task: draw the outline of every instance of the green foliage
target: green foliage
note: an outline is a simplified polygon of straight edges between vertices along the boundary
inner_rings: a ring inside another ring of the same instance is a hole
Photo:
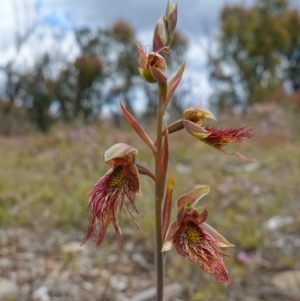
[[[101,113],[102,106],[115,100],[116,96],[124,91],[125,98],[134,85],[134,78],[137,76],[136,67],[138,63],[135,55],[136,37],[134,30],[127,21],[116,21],[110,28],[96,31],[87,28],[76,31],[75,36],[81,53],[72,63],[67,65],[61,72],[59,78],[55,81],[56,93],[56,97],[60,104],[61,113],[65,120],[70,120],[80,117],[87,121],[97,118]],[[104,92],[103,86],[105,86],[108,92]],[[113,57],[110,53],[114,53]]]
[[[83,28],[73,32],[79,52],[76,58],[62,61],[57,54],[47,53],[36,60],[34,66],[24,71],[15,66],[14,59],[5,66],[0,66],[6,77],[6,95],[0,101],[0,129],[1,134],[21,133],[22,131],[15,129],[15,124],[23,126],[29,121],[38,129],[46,133],[57,120],[71,122],[80,119],[86,122],[97,119],[101,114],[104,104],[115,104],[121,93],[127,108],[134,114],[134,108],[132,101],[134,90],[137,86],[145,90],[145,94],[149,97],[149,112],[155,112],[157,99],[143,84],[139,77],[137,66],[139,65],[136,45],[138,41],[135,30],[130,23],[124,20],[118,20],[107,28],[99,29]],[[177,68],[177,63],[183,55],[187,47],[187,39],[182,33],[176,32],[173,41],[174,46],[170,58],[170,64],[173,68]],[[120,117],[118,113],[114,117],[116,124],[120,124]],[[22,118],[18,112],[22,111]]]
[[[211,76],[220,86],[220,90],[216,93],[215,98],[219,106],[233,105],[242,102],[249,104],[263,101],[272,91],[282,85],[283,80],[288,79],[292,82],[295,90],[299,88],[300,57],[299,53],[300,45],[300,39],[299,35],[300,27],[300,13],[290,8],[288,1],[284,0],[269,1],[265,0],[258,0],[254,7],[230,6],[224,7],[221,14],[221,31],[218,44],[219,48],[217,56],[212,56],[210,61],[212,68]]]
[[[45,55],[41,60],[37,62],[35,67],[32,71],[22,75],[19,77],[18,88],[18,96],[22,97],[24,105],[28,113],[30,119],[41,131],[46,132],[53,121],[54,117],[50,115],[49,109],[52,102],[53,97],[52,90],[52,84],[51,80],[47,77],[46,73],[50,63],[49,56]]]

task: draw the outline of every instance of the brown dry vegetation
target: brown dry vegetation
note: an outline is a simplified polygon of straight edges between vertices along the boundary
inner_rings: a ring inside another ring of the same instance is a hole
[[[87,227],[86,194],[93,185],[107,170],[102,158],[103,152],[114,143],[125,142],[140,149],[136,161],[152,168],[151,153],[127,127],[121,130],[101,125],[86,126],[76,125],[69,127],[58,125],[47,135],[31,134],[16,138],[0,138],[0,221],[2,229],[0,243],[0,276],[15,280],[21,292],[15,300],[33,300],[32,294],[41,286],[47,286],[50,300],[121,300],[120,293],[110,280],[112,275],[126,280],[126,288],[119,288],[123,296],[129,298],[154,285],[154,260],[153,255],[154,229],[153,183],[148,178],[142,177],[142,197],[137,198],[137,206],[144,218],[136,217],[145,234],[138,231],[129,217],[123,213],[121,223],[124,236],[124,246],[118,246],[112,228],[100,249],[94,249],[92,243],[88,242],[84,249],[90,262],[81,264],[82,253],[65,252],[63,248],[71,242],[80,242]],[[208,222],[237,247],[230,251],[233,257],[226,260],[232,279],[229,287],[217,283],[210,277],[204,275],[201,269],[180,256],[173,249],[167,256],[166,283],[179,283],[182,288],[181,292],[171,300],[189,300],[193,301],[210,300],[220,301],[231,300],[298,300],[292,290],[281,290],[274,285],[274,275],[284,271],[300,270],[300,217],[299,213],[300,177],[300,145],[299,114],[270,104],[255,106],[242,116],[228,114],[219,117],[219,126],[233,126],[241,124],[255,127],[255,140],[242,143],[238,150],[248,158],[257,158],[256,162],[245,162],[236,156],[228,156],[199,142],[184,132],[171,135],[171,164],[169,170],[176,172],[174,199],[194,184],[210,184],[211,192],[200,201],[207,206],[209,214]],[[44,258],[47,262],[47,268],[41,268],[40,273],[23,278],[21,271],[28,269],[21,254],[33,253],[33,260]],[[68,275],[64,281],[70,288],[64,293],[57,293],[47,281],[53,276],[54,266],[58,280],[61,275]],[[266,229],[266,222],[275,216],[290,217],[289,222],[275,230]],[[4,260],[12,260],[15,264],[4,266]],[[76,299],[72,293],[77,287],[78,291]],[[137,255],[143,259],[137,260]]]

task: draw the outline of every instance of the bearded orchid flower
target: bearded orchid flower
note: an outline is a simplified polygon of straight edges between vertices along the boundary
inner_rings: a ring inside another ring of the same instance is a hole
[[[181,256],[187,257],[192,262],[196,263],[202,268],[204,272],[215,278],[219,283],[230,284],[230,276],[223,260],[223,256],[231,256],[226,252],[222,251],[220,247],[233,247],[223,236],[205,222],[209,213],[208,212],[205,206],[199,209],[194,208],[197,202],[205,195],[209,192],[209,186],[205,185],[198,185],[191,189],[177,200],[177,208],[179,211],[176,220],[172,222],[168,230],[163,243],[162,252],[170,251],[174,246],[176,250]]]
[[[140,76],[147,82],[150,83],[166,83],[167,81],[167,75],[166,73],[167,69],[167,65],[165,60],[164,57],[157,52],[146,52],[138,45],[137,44],[137,49],[140,54],[140,59],[141,69],[140,67],[138,68]]]
[[[121,230],[119,226],[119,216],[124,205],[129,213],[132,217],[131,208],[137,213],[138,213],[135,203],[135,197],[140,194],[140,182],[138,169],[135,163],[135,157],[137,150],[131,146],[123,143],[117,143],[105,152],[104,157],[105,163],[110,166],[110,170],[101,178],[97,182],[89,193],[88,205],[89,215],[89,224],[86,236],[83,240],[82,244],[86,242],[91,236],[95,239],[97,248],[102,243],[109,226],[112,223],[115,229],[119,242],[122,242]],[[129,202],[125,201],[125,195],[127,198]]]
[[[253,133],[252,135],[253,128],[243,127],[242,126],[233,128],[225,129],[218,129],[210,127],[204,125],[206,119],[212,119],[216,120],[212,112],[205,108],[201,106],[194,106],[189,108],[183,112],[183,126],[187,132],[203,142],[227,154],[236,154],[241,158],[247,161],[255,161],[252,159],[248,159],[238,152],[229,152],[224,149],[225,145],[236,144],[247,139],[253,140]]]

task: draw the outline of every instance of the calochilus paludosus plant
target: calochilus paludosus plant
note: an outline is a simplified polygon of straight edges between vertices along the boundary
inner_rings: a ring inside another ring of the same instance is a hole
[[[165,15],[160,17],[155,26],[152,47],[152,52],[146,52],[137,44],[137,50],[140,56],[139,74],[147,83],[157,85],[158,90],[156,122],[156,139],[151,138],[135,118],[127,111],[120,96],[120,108],[124,116],[133,129],[151,151],[155,162],[155,171],[151,172],[148,168],[139,164],[136,159],[137,152],[136,148],[123,142],[115,144],[104,153],[104,160],[109,168],[108,172],[100,178],[88,194],[89,227],[82,244],[92,237],[98,248],[101,244],[111,223],[116,231],[118,241],[122,244],[122,236],[119,221],[119,217],[123,208],[130,214],[134,222],[133,212],[138,213],[135,197],[141,194],[140,175],[146,175],[155,182],[154,198],[155,238],[156,294],[156,301],[163,301],[164,277],[164,254],[174,248],[182,256],[186,257],[219,282],[228,285],[230,281],[230,275],[223,260],[223,256],[231,256],[221,248],[234,247],[222,235],[205,222],[208,216],[208,209],[204,206],[197,207],[199,200],[210,192],[209,185],[200,184],[190,188],[176,200],[175,205],[177,212],[177,218],[171,222],[172,198],[174,187],[174,172],[167,180],[167,174],[169,159],[169,140],[172,133],[182,130],[210,146],[226,154],[235,154],[245,160],[251,161],[238,152],[228,152],[223,148],[227,145],[238,143],[245,139],[253,139],[252,128],[242,127],[223,129],[206,126],[206,120],[211,119],[216,120],[214,114],[205,107],[196,105],[187,108],[183,111],[181,119],[169,125],[163,125],[163,117],[175,91],[181,80],[185,69],[185,63],[181,64],[176,73],[169,80],[167,72],[168,68],[166,58],[170,52],[177,21],[178,6],[168,1]]]

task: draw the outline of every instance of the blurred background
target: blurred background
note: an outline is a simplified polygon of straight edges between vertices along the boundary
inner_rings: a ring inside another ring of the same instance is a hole
[[[103,152],[116,142],[125,142],[138,148],[137,162],[154,169],[149,151],[130,128],[122,116],[118,104],[120,93],[127,108],[143,125],[153,138],[155,134],[156,87],[144,83],[138,76],[137,67],[139,63],[136,42],[147,51],[151,51],[153,28],[158,17],[164,13],[167,1],[67,0],[1,0],[0,14],[0,300],[11,301],[65,301],[69,300],[138,301],[154,300],[153,289],[155,285],[154,258],[153,254],[154,232],[153,183],[142,177],[142,196],[137,199],[137,206],[143,217],[136,217],[145,234],[137,229],[129,216],[122,214],[123,245],[118,245],[112,228],[98,250],[90,241],[80,248],[88,223],[85,195],[107,170],[103,160]],[[300,2],[296,0],[218,0],[204,1],[178,0],[179,7],[177,29],[169,59],[169,75],[173,74],[183,61],[187,61],[186,71],[167,112],[166,122],[170,123],[181,117],[183,110],[190,105],[205,105],[215,113],[220,127],[254,126],[255,141],[241,143],[238,150],[248,158],[257,158],[255,162],[244,162],[240,158],[223,154],[180,132],[171,135],[171,162],[169,172],[175,171],[174,200],[194,184],[210,184],[211,192],[201,202],[207,206],[209,214],[208,222],[236,246],[231,252],[232,257],[225,259],[232,278],[232,283],[228,288],[203,274],[201,269],[173,251],[169,252],[166,263],[166,301],[213,301],[299,300],[300,292],[300,132]]]

